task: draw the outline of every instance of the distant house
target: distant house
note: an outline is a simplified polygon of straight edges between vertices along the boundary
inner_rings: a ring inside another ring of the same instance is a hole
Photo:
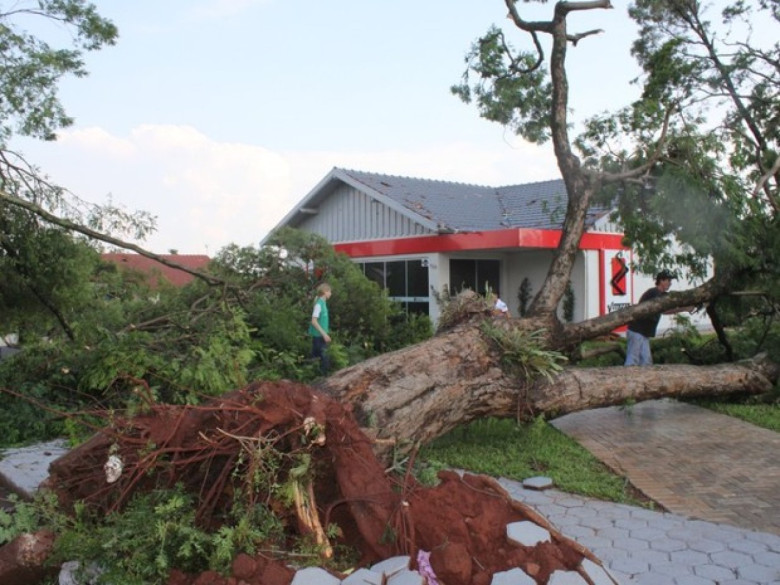
[[[164,282],[180,287],[192,281],[194,276],[177,268],[173,268],[141,255],[132,253],[102,253],[101,257],[103,261],[115,263],[122,268],[134,271],[146,275],[151,286],[158,286]],[[159,256],[164,259],[194,270],[203,270],[211,260],[207,255],[191,255],[170,254]]]
[[[361,266],[365,274],[387,289],[389,295],[404,304],[409,310],[428,313],[435,321],[440,313],[433,292],[458,291],[466,287],[483,292],[487,286],[499,292],[514,316],[518,316],[525,299],[537,292],[546,277],[554,252],[559,242],[568,197],[562,179],[517,185],[493,187],[388,175],[334,168],[275,227],[288,226],[319,234]],[[611,209],[593,205],[586,216],[586,232],[581,241],[572,273],[571,289],[574,297],[573,321],[578,321],[604,314],[633,303],[644,290],[653,285],[652,278],[629,271],[633,252],[622,244],[623,235],[609,217]]]

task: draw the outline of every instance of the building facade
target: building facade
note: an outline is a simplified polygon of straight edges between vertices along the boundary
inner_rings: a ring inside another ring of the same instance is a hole
[[[379,174],[335,168],[285,216],[275,229],[287,226],[319,234],[361,266],[367,276],[377,282],[410,311],[427,313],[435,322],[440,312],[436,297],[445,291],[455,293],[466,287],[484,293],[487,287],[498,292],[514,316],[519,316],[542,285],[559,242],[568,197],[562,179],[502,187],[491,187]],[[567,316],[561,307],[561,316],[577,322],[631,305],[646,288],[653,285],[652,278],[631,272],[632,251],[621,244],[623,235],[610,220],[610,209],[593,205],[586,218],[586,232],[581,241],[571,278],[570,296],[574,303]]]

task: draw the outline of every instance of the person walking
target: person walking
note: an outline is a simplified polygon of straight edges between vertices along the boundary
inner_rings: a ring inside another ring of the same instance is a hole
[[[650,338],[655,337],[658,324],[662,313],[655,313],[633,320],[628,324],[625,366],[640,365],[652,365],[653,361],[650,346]],[[663,270],[656,275],[655,286],[645,291],[639,300],[639,304],[666,295],[671,286],[672,279],[677,278],[669,270]],[[686,309],[674,309],[663,314],[672,314]]]
[[[332,291],[331,286],[326,283],[321,283],[317,288],[317,297],[315,301],[308,331],[312,338],[312,350],[311,355],[312,359],[319,359],[320,363],[320,372],[323,376],[327,375],[330,365],[327,353],[327,346],[331,341],[330,333],[329,316],[327,301],[331,297]]]

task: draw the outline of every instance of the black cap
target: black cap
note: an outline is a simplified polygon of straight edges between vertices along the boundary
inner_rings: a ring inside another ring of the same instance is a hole
[[[663,280],[668,280],[677,279],[676,275],[672,272],[664,269],[665,270],[660,271],[656,276],[655,282],[657,283]]]

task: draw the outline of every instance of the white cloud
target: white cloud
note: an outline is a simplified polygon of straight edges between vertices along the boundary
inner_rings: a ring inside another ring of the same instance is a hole
[[[513,147],[501,142],[491,149],[465,142],[422,146],[412,151],[389,150],[374,152],[327,152],[305,151],[277,152],[256,145],[215,141],[191,126],[147,125],[138,126],[126,137],[117,137],[99,128],[76,129],[64,133],[58,142],[34,146],[33,159],[57,182],[88,201],[102,204],[111,193],[113,202],[127,208],[147,211],[158,218],[158,231],[139,245],[160,253],[175,249],[182,253],[215,253],[227,244],[256,245],[334,166],[365,171],[497,186],[552,178],[559,176],[548,150],[521,143]]]

